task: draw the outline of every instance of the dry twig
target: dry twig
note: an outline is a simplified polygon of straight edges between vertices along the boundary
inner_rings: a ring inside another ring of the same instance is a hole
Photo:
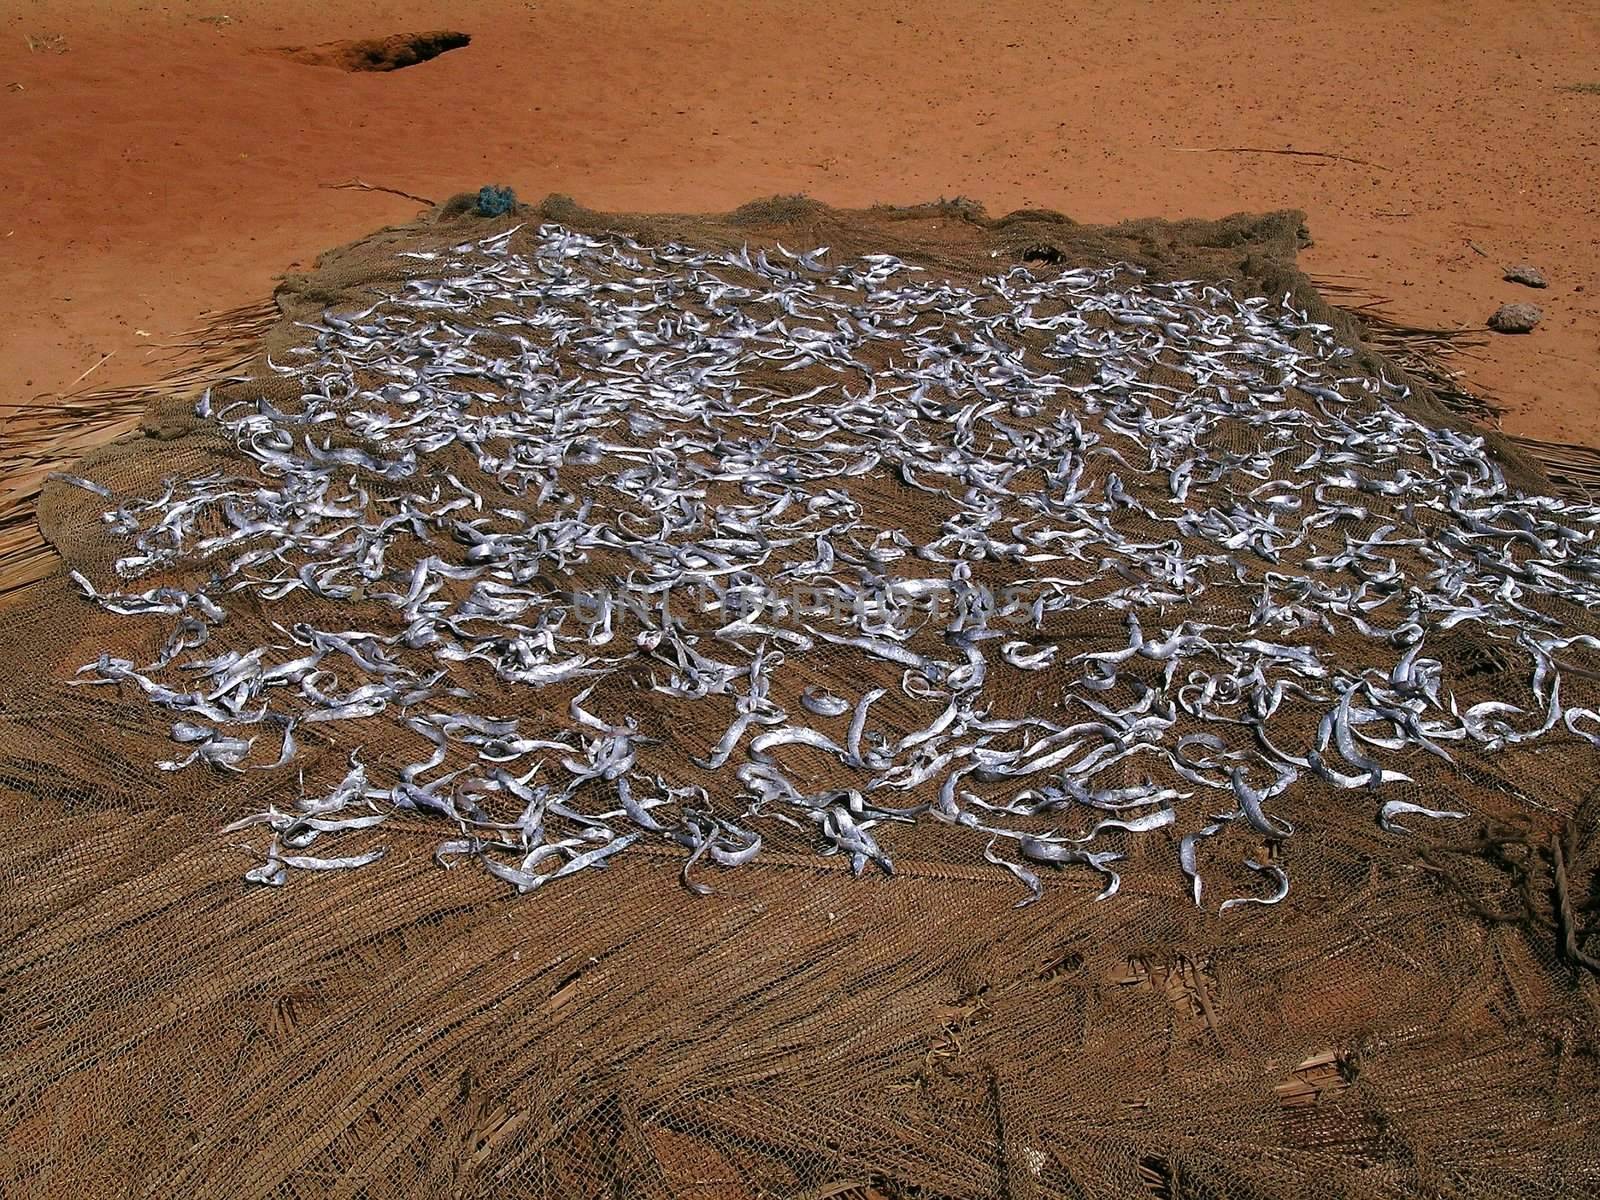
[[[72,381],[68,386],[73,387],[80,383],[95,371],[99,369],[104,363],[114,356],[117,351],[113,350],[103,355],[97,362],[87,369]]]
[[[1386,171],[1393,170],[1387,166],[1359,158],[1328,152],[1287,148],[1221,147],[1197,147],[1191,148],[1179,147],[1176,151],[1187,153],[1225,153],[1277,155],[1311,157],[1366,166]]]
[[[336,184],[324,184],[323,187],[335,190],[357,190],[382,192],[405,198],[424,205],[434,206],[437,201],[385,186],[371,184],[357,178],[344,183]]]

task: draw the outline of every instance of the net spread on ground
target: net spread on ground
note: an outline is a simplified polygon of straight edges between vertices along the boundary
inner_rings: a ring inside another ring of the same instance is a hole
[[[296,396],[201,402],[236,448],[228,467],[133,498],[86,479],[127,550],[106,578],[74,577],[86,597],[131,622],[162,622],[163,649],[147,661],[104,652],[74,682],[138,692],[172,721],[171,772],[273,772],[284,781],[265,810],[240,815],[252,882],[279,885],[305,871],[358,868],[383,856],[393,814],[432,818],[442,865],[480,864],[524,893],[606,863],[640,842],[681,846],[683,883],[698,891],[774,847],[847,857],[855,871],[894,872],[897,837],[930,823],[1016,877],[1020,905],[1036,900],[1051,869],[1083,876],[1110,905],[1129,869],[1223,911],[1279,902],[1293,886],[1292,846],[1316,835],[1316,805],[1355,806],[1398,839],[1471,814],[1439,780],[1520,742],[1598,742],[1590,612],[1600,600],[1599,508],[1516,492],[1478,436],[1425,426],[1404,412],[1405,384],[1361,367],[1350,349],[1286,300],[1243,299],[1210,282],[1156,282],[1138,267],[1011,267],[963,284],[886,253],[843,261],[826,248],[714,251],[542,224],[399,256],[424,272],[306,326],[304,343],[267,364]],[[305,747],[338,748],[307,772]],[[1477,670],[1485,655],[1517,672]]]

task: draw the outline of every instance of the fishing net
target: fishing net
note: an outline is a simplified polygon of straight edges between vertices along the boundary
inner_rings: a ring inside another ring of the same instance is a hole
[[[63,564],[0,615],[1,878],[0,1171],[16,1195],[923,1197],[1600,1195],[1595,1022],[1600,509],[1562,498],[1507,444],[1443,410],[1297,274],[1300,214],[1093,229],[1038,211],[992,220],[968,203],[844,213],[801,199],[760,202],[722,218],[607,216],[558,198],[488,220],[460,202],[331,254],[277,293],[282,315],[245,371],[151,403],[138,433],[100,448],[44,489],[37,515]]]

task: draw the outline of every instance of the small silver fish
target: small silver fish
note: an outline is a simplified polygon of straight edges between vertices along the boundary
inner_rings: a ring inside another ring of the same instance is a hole
[[[1244,865],[1251,870],[1267,875],[1273,880],[1274,892],[1269,897],[1243,897],[1226,900],[1219,907],[1219,912],[1225,912],[1232,908],[1253,904],[1262,905],[1274,905],[1282,901],[1287,895],[1290,889],[1288,876],[1281,868],[1273,864],[1263,864],[1249,858]]]
[[[1399,800],[1392,800],[1384,803],[1379,809],[1378,822],[1381,828],[1390,833],[1406,833],[1411,832],[1407,827],[1399,824],[1394,818],[1405,815],[1418,815],[1436,819],[1464,819],[1468,814],[1462,811],[1448,810],[1434,810],[1424,806]]]

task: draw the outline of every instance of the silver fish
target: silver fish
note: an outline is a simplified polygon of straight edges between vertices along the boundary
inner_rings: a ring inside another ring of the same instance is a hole
[[[1268,897],[1243,897],[1226,900],[1219,907],[1219,912],[1225,912],[1232,908],[1253,904],[1262,905],[1274,905],[1282,901],[1288,894],[1290,887],[1288,876],[1281,868],[1273,864],[1263,864],[1251,859],[1245,861],[1245,866],[1254,871],[1267,875],[1273,882],[1275,891]]]
[[[1436,819],[1463,819],[1468,815],[1464,812],[1452,810],[1434,810],[1418,804],[1395,800],[1391,800],[1384,803],[1379,809],[1378,822],[1381,828],[1390,833],[1406,833],[1411,832],[1407,827],[1399,824],[1394,818],[1404,815],[1418,815]]]

